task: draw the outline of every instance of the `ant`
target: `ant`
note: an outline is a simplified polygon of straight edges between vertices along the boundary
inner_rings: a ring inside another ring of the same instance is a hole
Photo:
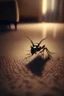
[[[30,52],[31,52],[31,57],[34,53],[35,54],[38,52],[42,53],[43,52],[44,54],[45,49],[49,57],[53,57],[49,54],[53,52],[50,52],[46,46],[45,45],[41,46],[40,45],[42,41],[48,39],[46,38],[42,39],[39,43],[34,44],[32,40],[28,37],[27,37],[31,42],[32,44]],[[30,57],[30,56],[29,55],[29,57]]]

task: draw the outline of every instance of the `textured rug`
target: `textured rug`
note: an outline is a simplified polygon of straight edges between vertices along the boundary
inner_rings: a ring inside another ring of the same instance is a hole
[[[26,59],[24,60],[16,58],[10,57],[0,56],[0,96],[64,96],[64,57],[52,58],[46,57],[45,59],[40,56],[34,57],[36,58],[31,58],[26,60]]]

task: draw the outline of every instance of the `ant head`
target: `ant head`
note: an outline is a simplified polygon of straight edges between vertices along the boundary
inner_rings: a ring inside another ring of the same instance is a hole
[[[34,43],[36,44],[33,46],[38,47],[40,46],[39,43]]]
[[[35,44],[34,46],[30,46],[31,48],[32,49],[37,47]]]

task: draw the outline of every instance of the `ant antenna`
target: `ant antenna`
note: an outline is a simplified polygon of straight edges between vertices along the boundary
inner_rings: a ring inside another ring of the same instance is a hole
[[[34,48],[34,43],[33,42],[30,38],[26,36],[31,42]]]
[[[38,47],[40,45],[43,40],[48,39],[46,38],[42,39],[38,44]]]

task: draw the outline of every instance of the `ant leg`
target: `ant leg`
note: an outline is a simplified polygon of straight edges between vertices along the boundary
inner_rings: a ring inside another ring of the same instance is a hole
[[[44,45],[40,48],[43,50],[39,52],[42,53],[42,51],[44,55],[44,51],[45,45]]]
[[[48,49],[47,47],[46,50],[48,53],[51,53]]]
[[[46,51],[49,57],[53,57],[49,54],[52,53],[47,49],[49,48],[45,48]]]
[[[25,55],[30,55],[30,53],[29,53]]]
[[[51,57],[50,52],[44,45],[42,52],[41,50],[40,53],[42,53],[43,51],[43,55],[44,57],[44,51],[46,50],[47,53],[49,57]]]
[[[44,59],[44,49],[39,52],[40,54],[41,52],[41,57],[42,55]]]
[[[29,57],[25,57],[25,59],[26,59],[32,56],[32,55],[27,56]]]

